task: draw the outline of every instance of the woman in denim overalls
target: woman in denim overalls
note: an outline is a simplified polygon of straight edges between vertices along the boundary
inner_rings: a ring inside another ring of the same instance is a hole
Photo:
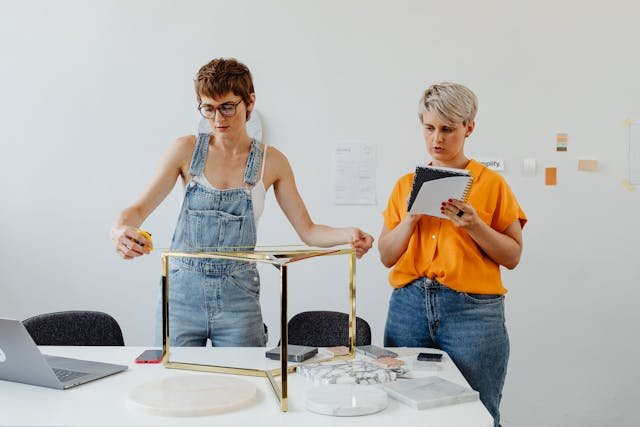
[[[256,102],[250,69],[234,59],[217,58],[203,66],[196,77],[195,86],[200,112],[210,125],[212,132],[178,138],[168,149],[151,184],[136,203],[122,211],[110,233],[116,252],[124,259],[132,259],[150,252],[151,242],[139,233],[141,224],[167,196],[180,176],[186,192],[170,249],[180,251],[200,251],[223,247],[254,246],[256,242],[256,222],[262,212],[266,190],[273,186],[277,201],[299,236],[307,244],[321,247],[350,242],[359,258],[369,250],[373,242],[372,236],[355,227],[337,228],[314,224],[297,190],[292,170],[285,155],[273,147],[262,146],[247,135],[246,123]],[[170,264],[172,283],[170,290],[170,329],[171,345],[186,346],[204,346],[209,339],[214,346],[264,346],[266,341],[259,301],[260,282],[255,264],[241,261],[210,259],[174,258]],[[158,324],[162,317],[157,315]]]

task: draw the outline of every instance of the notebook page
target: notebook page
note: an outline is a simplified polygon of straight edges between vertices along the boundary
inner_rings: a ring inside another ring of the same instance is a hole
[[[441,203],[453,198],[454,199],[463,200],[466,189],[470,180],[470,176],[450,176],[452,177],[442,178],[424,182],[421,187],[409,212],[413,214],[423,214],[448,219],[448,217],[440,213]]]

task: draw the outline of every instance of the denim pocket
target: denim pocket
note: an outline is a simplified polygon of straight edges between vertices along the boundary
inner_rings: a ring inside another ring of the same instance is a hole
[[[486,294],[466,293],[462,293],[467,301],[478,304],[492,304],[501,303],[504,299],[504,295],[496,294]]]
[[[240,216],[232,215],[222,211],[210,210],[186,210],[187,237],[188,245],[193,248],[197,249],[227,247],[238,246],[243,245],[244,237],[244,224],[246,216]]]
[[[236,288],[251,297],[255,298],[259,298],[260,292],[260,282],[257,270],[253,269],[247,269],[229,274],[228,278],[228,282]]]

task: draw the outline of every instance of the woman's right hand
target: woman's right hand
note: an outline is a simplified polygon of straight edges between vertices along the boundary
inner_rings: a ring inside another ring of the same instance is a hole
[[[152,242],[143,235],[138,228],[122,225],[114,225],[110,231],[110,236],[116,252],[121,257],[126,260],[135,258],[149,253],[153,247]]]
[[[378,241],[378,247],[382,264],[389,268],[394,265],[407,249],[410,239],[413,234],[414,230],[420,219],[424,215],[416,214],[407,214],[391,231],[384,223]]]

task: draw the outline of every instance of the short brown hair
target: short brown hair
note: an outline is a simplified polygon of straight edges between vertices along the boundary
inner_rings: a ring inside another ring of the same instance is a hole
[[[246,106],[251,103],[251,94],[254,93],[254,88],[251,73],[248,67],[238,61],[234,58],[216,58],[211,61],[200,68],[195,79],[195,89],[198,102],[200,104],[202,95],[212,98],[217,98],[231,92],[241,97]]]

